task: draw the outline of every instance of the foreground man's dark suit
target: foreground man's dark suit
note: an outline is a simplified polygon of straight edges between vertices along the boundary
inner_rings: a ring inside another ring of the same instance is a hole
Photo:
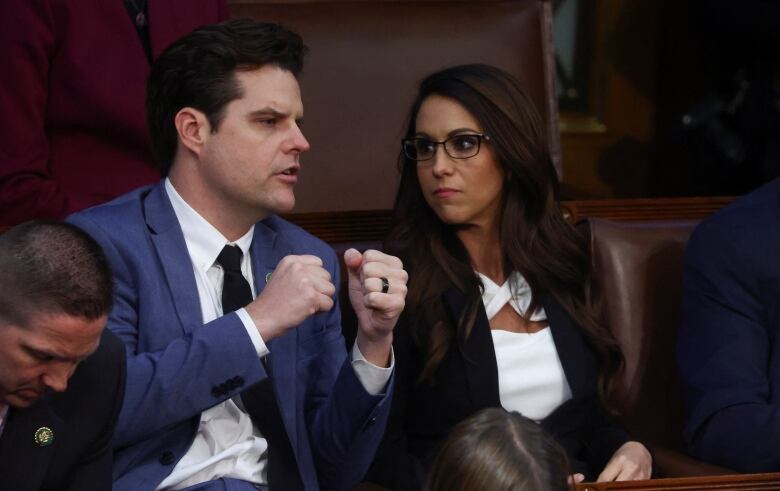
[[[703,460],[744,472],[761,472],[780,471],[780,180],[776,180],[740,199],[703,222],[694,232],[689,242],[685,257],[681,324],[679,329],[677,359],[683,396],[689,408],[685,436],[691,454]]]
[[[125,353],[123,344],[110,331],[104,330],[98,351],[80,364],[69,382],[66,392],[48,394],[27,408],[9,410],[8,419],[0,439],[0,490],[5,491],[65,491],[107,491],[111,489],[112,466],[111,439],[121,406],[125,381]],[[52,443],[43,447],[35,443],[35,432],[42,427],[51,428],[53,435]]]

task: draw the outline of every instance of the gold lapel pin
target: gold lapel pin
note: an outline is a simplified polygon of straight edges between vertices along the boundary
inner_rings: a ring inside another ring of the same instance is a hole
[[[54,439],[54,434],[52,430],[48,427],[43,426],[37,429],[34,435],[34,441],[37,446],[44,447],[50,445]]]

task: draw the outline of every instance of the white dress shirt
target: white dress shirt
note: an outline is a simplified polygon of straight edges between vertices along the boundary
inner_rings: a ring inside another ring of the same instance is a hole
[[[534,333],[521,333],[492,328],[491,333],[496,357],[500,403],[505,409],[518,412],[538,422],[545,418],[559,406],[572,397],[571,391],[560,361],[549,326]],[[529,285],[522,275],[515,271],[507,279],[503,285],[499,286],[486,276],[477,272],[483,284],[483,301],[489,319],[492,319],[508,302],[519,315],[524,317],[532,299],[532,293]],[[530,321],[543,321],[547,319],[546,312],[540,306],[530,317]]]
[[[188,451],[176,465],[170,475],[158,486],[157,490],[178,489],[223,477],[229,477],[259,484],[267,484],[267,442],[249,416],[234,400],[229,399],[203,412],[197,434]],[[165,179],[166,190],[182,230],[193,267],[204,323],[209,322],[223,315],[221,301],[224,272],[216,259],[228,241],[221,233],[187,204],[174,188],[169,179]],[[352,351],[352,364],[358,378],[368,393],[377,394],[383,390],[394,368],[381,368],[367,362],[355,345]],[[254,226],[245,235],[234,242],[243,252],[241,270],[251,287],[253,298],[256,294],[249,251],[252,242]],[[243,308],[236,311],[244,326],[258,354],[258,359],[270,353],[249,314]]]
[[[0,436],[1,438],[3,432],[9,407],[8,405],[0,404]]]

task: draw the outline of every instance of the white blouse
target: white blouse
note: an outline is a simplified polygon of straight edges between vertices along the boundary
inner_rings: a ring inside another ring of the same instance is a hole
[[[549,326],[535,333],[519,333],[497,329],[491,329],[497,365],[500,403],[505,409],[518,412],[536,421],[540,421],[573,396],[565,376]],[[487,277],[477,272],[483,284],[483,300],[489,320],[493,318],[508,302],[518,314],[524,315],[531,302],[531,291],[525,279],[517,272],[513,272],[504,284],[499,286]],[[529,317],[533,321],[543,321],[547,319],[546,312],[540,307]]]

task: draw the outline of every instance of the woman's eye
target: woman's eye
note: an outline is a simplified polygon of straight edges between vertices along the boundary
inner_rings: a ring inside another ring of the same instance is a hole
[[[418,152],[425,154],[435,152],[435,145],[432,141],[426,140],[417,140],[417,148]]]
[[[472,148],[476,145],[476,137],[472,136],[460,136],[455,138],[455,147],[460,150],[468,150]]]

